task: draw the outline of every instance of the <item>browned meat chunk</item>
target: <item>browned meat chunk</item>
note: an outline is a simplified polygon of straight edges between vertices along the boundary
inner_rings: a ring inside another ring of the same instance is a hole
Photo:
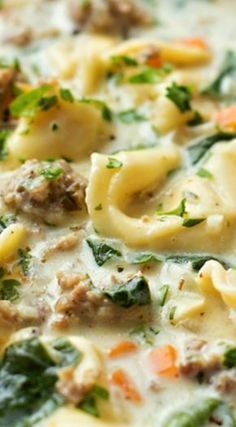
[[[84,178],[75,174],[70,165],[64,160],[58,160],[47,162],[40,162],[36,160],[29,160],[24,163],[15,173],[13,177],[6,186],[3,195],[3,200],[8,207],[15,210],[38,218],[48,223],[56,224],[61,221],[65,212],[70,212],[85,209],[85,194],[86,182]]]
[[[138,6],[135,0],[90,0],[83,2],[79,0],[70,0],[70,11],[72,18],[78,26],[78,30],[85,30],[102,33],[117,33],[127,37],[129,30],[133,27],[151,25],[152,19],[146,10]]]
[[[236,391],[236,369],[231,369],[227,371],[225,370],[221,372],[213,377],[212,382],[215,388],[219,391],[224,394],[227,393],[231,393]]]
[[[198,339],[193,339],[187,343],[185,348],[184,357],[180,362],[180,372],[185,375],[191,378],[195,378],[199,375],[201,375],[206,379],[213,375],[217,370],[221,368],[221,357],[219,353],[212,352],[206,351],[206,341]]]
[[[104,324],[108,322],[122,322],[145,321],[150,314],[150,307],[149,310],[144,307],[134,306],[127,309],[121,307],[114,303],[100,290],[91,285],[89,279],[81,275],[74,275],[62,273],[58,273],[58,284],[64,292],[57,302],[56,307],[56,311],[61,314],[63,314],[67,317],[73,317],[83,322],[89,323],[91,324],[95,322]]]
[[[0,68],[0,121],[3,122],[7,122],[9,119],[9,113],[8,108],[11,102],[15,96],[15,83],[21,79],[21,76],[19,72],[13,67],[7,67],[5,68]]]

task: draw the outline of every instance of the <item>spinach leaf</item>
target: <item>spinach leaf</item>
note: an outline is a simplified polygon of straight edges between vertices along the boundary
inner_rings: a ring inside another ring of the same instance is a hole
[[[131,253],[129,256],[127,261],[131,263],[132,264],[144,264],[152,262],[158,262],[162,261],[155,255],[151,253]]]
[[[58,379],[57,374],[58,367],[69,365],[78,361],[80,356],[79,352],[65,339],[56,339],[52,344],[53,349],[58,352],[58,364],[53,360],[38,337],[36,337],[14,343],[6,348],[0,366],[0,427],[5,427],[8,425],[12,427],[30,427],[48,415],[64,403],[64,399],[60,394],[55,391],[55,385]]]
[[[236,133],[234,133],[219,131],[221,132],[219,132],[201,140],[187,147],[187,150],[192,164],[194,165],[198,163],[209,149],[216,144],[220,142],[223,142],[230,141],[235,138],[236,138]]]
[[[198,402],[194,405],[190,406],[185,409],[174,414],[164,423],[164,427],[202,427],[209,419],[213,413],[221,403],[221,401],[217,399],[209,398]]]
[[[19,292],[18,288],[22,285],[21,284],[18,280],[12,279],[6,279],[0,281],[0,300],[7,300],[12,302],[16,301],[19,297]]]
[[[165,261],[169,261],[180,264],[191,262],[192,267],[194,271],[199,271],[201,268],[205,263],[206,262],[210,260],[215,260],[219,262],[226,268],[232,267],[230,266],[232,265],[224,260],[223,260],[212,255],[182,254],[175,254],[171,255],[167,255],[165,259],[167,260]]]
[[[103,400],[108,400],[109,398],[109,392],[104,388],[98,385],[95,385],[91,392],[87,394],[83,401],[79,404],[79,408],[93,416],[98,417],[99,415],[99,411],[97,407],[97,398],[99,398]]]
[[[80,351],[72,345],[69,341],[62,337],[55,339],[52,346],[59,354],[59,358],[58,365],[64,367],[64,366],[73,365],[77,364],[81,359],[82,355]]]
[[[121,252],[108,245],[103,241],[97,239],[93,239],[89,238],[85,240],[91,249],[96,262],[99,265],[97,266],[101,266],[105,263],[110,259],[114,257],[120,257],[122,256]]]
[[[0,366],[0,427],[6,427],[6,425],[13,427],[23,427],[26,425],[33,426],[33,420],[41,419],[41,411],[45,413],[45,405],[53,409],[63,403],[63,399],[54,390],[57,377],[54,364],[37,337],[32,339],[26,340],[10,345],[6,350]]]
[[[135,305],[141,306],[151,304],[151,296],[148,284],[146,280],[143,276],[136,276],[125,283],[118,286],[113,286],[110,290],[105,290],[104,294],[116,304],[123,308],[129,308]]]
[[[177,107],[181,112],[191,111],[191,107],[192,93],[189,87],[182,85],[180,85],[175,82],[173,82],[171,86],[167,87],[166,92],[166,97],[172,101]]]
[[[232,94],[232,87],[228,91],[224,89],[224,82],[226,78],[228,78],[235,82],[236,74],[236,52],[230,50],[226,52],[223,62],[221,66],[218,74],[211,84],[203,90],[203,94],[205,94],[217,97],[233,98],[236,97],[236,86]]]

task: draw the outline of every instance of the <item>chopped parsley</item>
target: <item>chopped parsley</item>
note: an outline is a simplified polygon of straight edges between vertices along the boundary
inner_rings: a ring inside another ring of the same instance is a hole
[[[172,254],[170,255],[166,255],[165,260],[168,261],[179,264],[187,263],[190,262],[192,267],[194,271],[199,271],[205,263],[206,262],[210,260],[215,260],[219,262],[227,269],[232,266],[230,265],[231,264],[220,258],[218,258],[213,255],[208,254],[204,255],[190,254]]]
[[[74,101],[75,100],[73,95],[70,90],[65,88],[61,88],[60,91],[60,95],[63,100],[68,102],[73,103]]]
[[[116,55],[111,57],[112,64],[117,65],[115,66],[120,66],[124,65],[129,66],[137,66],[138,64],[138,62],[133,58],[129,56],[123,55]]]
[[[201,114],[197,111],[196,112],[195,110],[194,115],[192,119],[188,121],[187,125],[191,127],[197,126],[202,124],[204,121],[204,120]]]
[[[164,77],[169,73],[172,71],[172,67],[168,63],[166,67],[165,64],[163,67],[159,68],[147,67],[141,71],[141,72],[130,77],[129,76],[128,82],[134,84],[153,84],[161,82]]]
[[[125,124],[129,124],[135,122],[142,122],[147,120],[147,119],[144,115],[137,112],[137,110],[133,109],[129,109],[127,110],[126,110],[119,112],[117,116],[120,121]]]
[[[0,233],[10,225],[16,222],[16,216],[13,214],[6,214],[1,216],[0,217]]]
[[[137,326],[129,332],[129,335],[137,341],[141,343],[141,344],[145,343],[151,346],[153,346],[155,343],[155,336],[159,334],[160,330],[151,326]]]
[[[96,239],[88,238],[85,240],[91,249],[96,262],[99,265],[97,266],[101,266],[105,263],[110,259],[116,257],[121,257],[122,255],[120,251],[108,245],[105,241]]]
[[[156,212],[157,215],[174,215],[182,217],[186,214],[186,199],[182,199],[178,207],[170,211],[166,211],[158,210]]]
[[[78,102],[90,104],[92,105],[101,111],[102,117],[105,120],[111,122],[112,120],[112,112],[108,106],[105,102],[97,99],[87,98],[83,98]]]
[[[41,100],[46,98],[43,96],[53,87],[47,84],[32,90],[32,91],[24,93],[20,95],[11,103],[10,107],[10,111],[13,116],[33,117],[36,113],[40,107],[40,102],[44,108],[45,102]],[[47,100],[46,103],[47,105]]]
[[[18,280],[12,279],[3,279],[5,280],[0,280],[0,300],[7,300],[11,302],[18,300],[19,296],[19,289],[18,289],[21,285],[21,284]]]
[[[173,82],[171,86],[167,87],[166,92],[166,97],[172,101],[177,107],[181,112],[191,111],[191,106],[192,94],[191,90],[188,86],[180,85],[175,82]]]
[[[102,204],[100,204],[102,203],[98,204],[95,208],[96,211],[100,211],[104,208],[102,208]]]
[[[168,296],[169,290],[170,289],[169,285],[165,285],[161,286],[161,287],[158,292],[158,298],[159,304],[162,308],[164,306]]]
[[[203,222],[204,220],[205,222],[205,218],[185,218],[183,222],[183,226],[189,228],[197,225]]]
[[[45,161],[45,166],[40,169],[39,174],[43,176],[46,180],[51,181],[52,181],[58,178],[63,174],[63,170],[61,167],[51,166],[50,161],[49,164],[46,164],[47,162],[46,163]]]
[[[122,167],[123,165],[123,163],[119,160],[113,157],[108,157],[108,162],[106,166],[109,169],[118,169]]]
[[[32,258],[32,256],[29,249],[21,249],[21,247],[18,251],[19,260],[18,263],[22,270],[24,275],[26,276],[28,275],[30,271],[30,267]]]
[[[204,168],[200,168],[197,172],[197,174],[199,177],[206,178],[212,178],[212,174],[206,169]]]

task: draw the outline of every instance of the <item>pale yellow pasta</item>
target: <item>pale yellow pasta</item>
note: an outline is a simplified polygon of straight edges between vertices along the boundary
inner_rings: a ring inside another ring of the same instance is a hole
[[[177,324],[180,322],[196,316],[200,314],[204,310],[205,306],[205,299],[202,295],[195,293],[191,292],[181,291],[174,296],[176,297],[171,298],[164,310],[163,315],[167,318],[170,317],[166,315],[173,310],[173,315],[171,320],[173,324]]]
[[[47,111],[38,112],[33,119],[22,117],[17,127],[9,141],[9,150],[11,159],[28,159],[35,158],[40,160],[47,159],[51,157],[68,157],[74,160],[78,160],[91,152],[101,143],[108,138],[111,130],[111,124],[102,118],[101,110],[90,104],[76,102],[72,103],[60,100],[58,106],[51,108]],[[52,130],[53,124],[57,124],[57,131]]]
[[[9,260],[15,256],[18,250],[23,244],[27,233],[26,234],[26,229],[22,224],[16,223],[17,224],[12,224],[7,227],[0,235],[0,262],[3,263]]]
[[[106,63],[108,67],[110,62],[110,57],[124,55],[128,56],[135,57],[143,53],[148,53],[148,51],[156,50],[162,59],[163,61],[185,66],[197,65],[208,61],[211,57],[210,51],[206,49],[197,47],[190,47],[180,43],[174,42],[165,42],[157,40],[137,39],[131,39],[120,44],[114,48],[104,52],[103,56],[105,64]]]
[[[224,268],[219,262],[212,260],[206,262],[199,272],[197,282],[200,288],[205,294],[212,295],[220,295],[226,305],[231,308],[236,308],[236,271],[232,269],[226,270]]]
[[[109,156],[98,154],[92,154],[92,165],[87,194],[87,202],[89,213],[95,228],[98,232],[108,236],[119,237],[129,244],[136,244],[140,245],[150,243],[170,234],[175,232],[181,228],[182,220],[180,217],[174,216],[167,218],[165,222],[161,221],[158,216],[136,218],[132,218],[125,213],[125,208],[130,198],[136,193],[146,189],[154,184],[159,185],[166,177],[169,171],[177,167],[180,163],[180,155],[177,149],[172,146],[170,147],[159,147],[142,151],[124,152],[119,153],[114,157],[123,165],[119,168],[109,169],[107,166],[109,162]],[[102,206],[102,210],[95,210],[98,205]]]
[[[43,421],[36,426],[39,427],[66,427],[64,426],[77,427],[79,426],[84,427],[125,427],[126,424],[121,424],[109,422],[102,421],[79,410],[68,406],[69,407],[64,407],[56,411],[48,419]]]
[[[70,79],[75,78],[75,84],[82,95],[88,95],[95,91],[106,71],[101,57],[101,53],[112,46],[115,42],[115,38],[96,35],[84,35],[77,38],[69,38],[53,46],[49,51],[49,59],[53,67],[62,79]]]

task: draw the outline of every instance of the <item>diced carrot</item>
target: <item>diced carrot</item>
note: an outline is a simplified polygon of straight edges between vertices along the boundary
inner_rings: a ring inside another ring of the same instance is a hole
[[[176,349],[171,345],[165,345],[160,347],[159,347],[151,351],[149,355],[149,359],[151,367],[152,372],[157,375],[159,376],[174,377],[178,376],[178,369],[176,365],[176,361],[177,357]]]
[[[122,356],[133,352],[137,350],[137,345],[135,342],[131,341],[123,341],[112,347],[108,352],[108,354],[110,358],[114,358]]]
[[[154,53],[150,55],[149,55],[146,61],[146,65],[147,65],[154,68],[159,68],[163,66],[163,59],[160,54],[161,53]]]
[[[180,43],[190,47],[195,47],[208,50],[208,47],[204,39],[203,39],[199,37],[194,37],[196,38],[186,38],[178,40]]]
[[[127,400],[131,400],[133,402],[139,403],[143,400],[142,399],[141,395],[128,375],[121,369],[117,369],[112,373],[111,380],[112,383],[117,386],[121,389],[124,395],[124,396]]]
[[[231,106],[220,111],[216,116],[216,121],[221,127],[226,128],[233,130],[236,130],[236,106]]]

